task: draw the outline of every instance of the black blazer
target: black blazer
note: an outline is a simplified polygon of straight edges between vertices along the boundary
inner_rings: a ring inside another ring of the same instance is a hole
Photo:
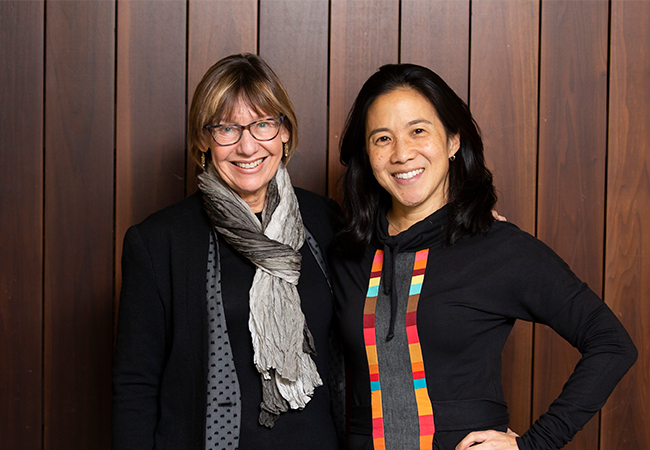
[[[125,236],[122,260],[123,276],[113,371],[113,449],[149,449],[154,448],[185,449],[203,449],[206,412],[207,382],[207,313],[205,307],[205,282],[211,224],[203,209],[203,201],[200,192],[150,216],[142,223],[129,228]],[[333,238],[337,209],[335,202],[301,189],[295,189],[305,225],[324,251],[328,248]],[[333,428],[327,423],[325,433],[332,429],[331,439],[336,440]],[[328,291],[329,304],[323,307],[331,309],[331,295]],[[321,420],[332,423],[329,414]]]

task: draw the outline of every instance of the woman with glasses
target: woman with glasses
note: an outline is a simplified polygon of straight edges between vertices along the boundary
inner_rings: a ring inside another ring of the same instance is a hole
[[[336,208],[332,201],[292,186],[286,167],[297,145],[297,123],[294,109],[282,84],[267,64],[258,56],[246,54],[226,57],[208,70],[196,89],[189,114],[188,143],[192,155],[201,168],[199,192],[155,214],[128,230],[124,240],[123,277],[114,364],[113,435],[115,449],[225,449],[292,448],[331,449],[339,447],[330,409],[330,393],[328,389],[328,335],[333,306],[324,256],[332,237]]]

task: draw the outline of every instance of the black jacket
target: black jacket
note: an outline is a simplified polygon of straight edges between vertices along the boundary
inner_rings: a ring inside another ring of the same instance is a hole
[[[201,193],[197,193],[149,217],[140,224],[132,227],[126,233],[122,260],[123,276],[113,374],[113,449],[203,449],[206,413],[207,383],[207,321],[205,285],[210,229],[209,217],[204,213]],[[325,449],[336,447],[336,437],[329,412],[329,394],[326,385],[317,388],[313,398],[303,411],[283,414],[271,431],[256,424],[258,409],[248,414],[242,410],[242,435],[247,443],[240,439],[240,448],[282,448],[272,443],[290,439],[297,443],[311,442],[315,436]],[[306,243],[302,248],[303,266],[298,287],[305,315],[319,353],[315,359],[321,376],[325,381],[327,374],[327,336],[332,310],[331,294],[324,276],[309,253]],[[335,212],[333,202],[301,189],[296,189],[304,223],[324,251],[332,240]],[[246,361],[246,374],[240,374],[237,351],[233,350],[243,397],[253,389],[259,389],[259,374],[248,372],[249,368],[254,371],[252,361]],[[248,330],[233,330],[229,323],[230,340],[249,338]],[[235,299],[247,305],[247,299]],[[252,272],[252,266],[241,268]],[[244,423],[251,428],[245,431]]]

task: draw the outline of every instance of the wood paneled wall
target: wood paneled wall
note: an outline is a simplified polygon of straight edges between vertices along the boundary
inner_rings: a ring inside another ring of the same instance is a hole
[[[10,449],[110,449],[110,366],[123,234],[130,225],[195,190],[194,164],[185,151],[185,121],[193,90],[206,69],[221,57],[238,52],[260,53],[275,69],[290,93],[300,120],[299,148],[289,167],[294,183],[322,194],[337,195],[338,143],[348,110],[363,81],[381,64],[406,61],[426,65],[441,74],[462,97],[467,99],[484,134],[488,162],[493,171],[500,197],[497,209],[510,220],[548,243],[600,294],[625,324],[639,348],[640,358],[604,408],[567,448],[586,450],[650,449],[645,400],[649,400],[650,342],[650,232],[646,230],[650,219],[650,2],[639,0],[167,0],[48,0],[0,0],[0,376],[0,447]],[[545,327],[518,323],[503,355],[504,377],[514,430],[522,433],[558,393],[578,358],[577,352]]]

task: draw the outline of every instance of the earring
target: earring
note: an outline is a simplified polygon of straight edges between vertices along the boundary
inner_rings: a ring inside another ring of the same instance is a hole
[[[288,157],[289,149],[288,142],[284,142],[286,143],[283,143],[283,147],[284,157],[286,158]]]
[[[206,152],[201,152],[200,161],[202,167],[205,171],[206,166],[205,153]]]
[[[449,156],[449,160],[453,162],[454,161],[456,157],[455,154],[453,155],[450,157]]]

